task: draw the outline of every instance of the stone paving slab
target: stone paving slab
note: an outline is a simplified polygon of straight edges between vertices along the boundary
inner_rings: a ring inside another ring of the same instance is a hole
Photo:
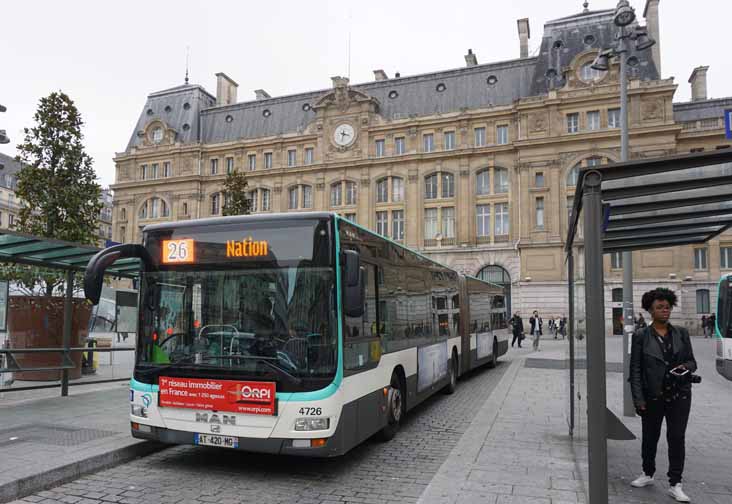
[[[162,449],[164,445],[133,439],[129,431],[128,400],[129,388],[127,384],[116,384],[115,386],[94,392],[0,405],[0,503],[26,496],[101,469],[115,465]]]
[[[542,340],[540,353],[525,348],[511,352],[513,363],[418,501],[420,504],[487,503],[540,503],[551,504],[588,502],[587,482],[588,478],[586,420],[580,421],[574,437],[568,436],[567,413],[567,372],[564,368],[567,341]],[[714,504],[732,504],[732,383],[717,375],[714,365],[714,341],[694,337],[693,343],[703,383],[695,388],[687,439],[684,487],[694,502]],[[606,376],[608,405],[639,439],[632,441],[608,441],[609,502],[628,504],[663,503],[672,502],[666,493],[667,448],[663,434],[658,445],[656,486],[636,490],[628,484],[641,472],[640,442],[641,426],[640,417],[622,417],[622,373],[608,372]],[[606,339],[608,359],[608,371],[617,369],[622,358],[622,338],[612,337]]]

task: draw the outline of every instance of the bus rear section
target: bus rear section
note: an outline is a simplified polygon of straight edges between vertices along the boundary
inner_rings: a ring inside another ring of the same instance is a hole
[[[720,280],[718,287],[718,296],[715,333],[715,360],[718,373],[729,380],[732,380],[732,275],[725,275]]]

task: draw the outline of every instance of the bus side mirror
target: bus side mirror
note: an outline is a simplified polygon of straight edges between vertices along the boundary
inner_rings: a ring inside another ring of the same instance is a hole
[[[347,317],[361,317],[363,314],[365,292],[364,271],[360,264],[360,257],[357,251],[349,250],[343,251],[344,263],[344,291],[343,295],[344,305],[344,311]]]
[[[360,275],[360,256],[358,252],[353,250],[346,250],[343,252],[344,262],[344,269],[345,285],[348,287],[354,287],[358,284]]]
[[[152,266],[152,259],[149,253],[142,245],[134,244],[120,244],[102,250],[92,257],[88,263],[86,269],[83,282],[84,286],[85,297],[95,305],[99,303],[100,298],[103,285],[104,274],[107,268],[119,259],[132,258],[140,258],[147,270]]]
[[[346,316],[356,318],[363,316],[364,311],[365,291],[365,272],[364,268],[359,268],[359,279],[356,283],[356,285],[350,286],[346,285],[344,292],[344,309]]]

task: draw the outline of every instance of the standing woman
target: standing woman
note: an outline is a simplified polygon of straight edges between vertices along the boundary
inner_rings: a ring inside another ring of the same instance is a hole
[[[671,325],[669,320],[672,309],[677,303],[677,297],[673,291],[665,288],[658,288],[643,294],[642,307],[650,314],[652,321],[648,327],[636,331],[632,338],[632,345],[629,380],[636,412],[642,417],[642,450],[643,474],[631,483],[633,487],[644,487],[654,482],[656,450],[664,417],[666,421],[669,465],[668,474],[670,486],[668,492],[677,502],[690,502],[689,497],[683,492],[681,483],[685,456],[685,434],[691,406],[691,375],[697,368],[688,332],[685,328]]]

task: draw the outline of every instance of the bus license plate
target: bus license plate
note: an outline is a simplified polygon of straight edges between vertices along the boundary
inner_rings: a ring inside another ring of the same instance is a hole
[[[238,448],[238,437],[215,435],[195,433],[194,444],[199,445],[211,446],[229,448]]]

